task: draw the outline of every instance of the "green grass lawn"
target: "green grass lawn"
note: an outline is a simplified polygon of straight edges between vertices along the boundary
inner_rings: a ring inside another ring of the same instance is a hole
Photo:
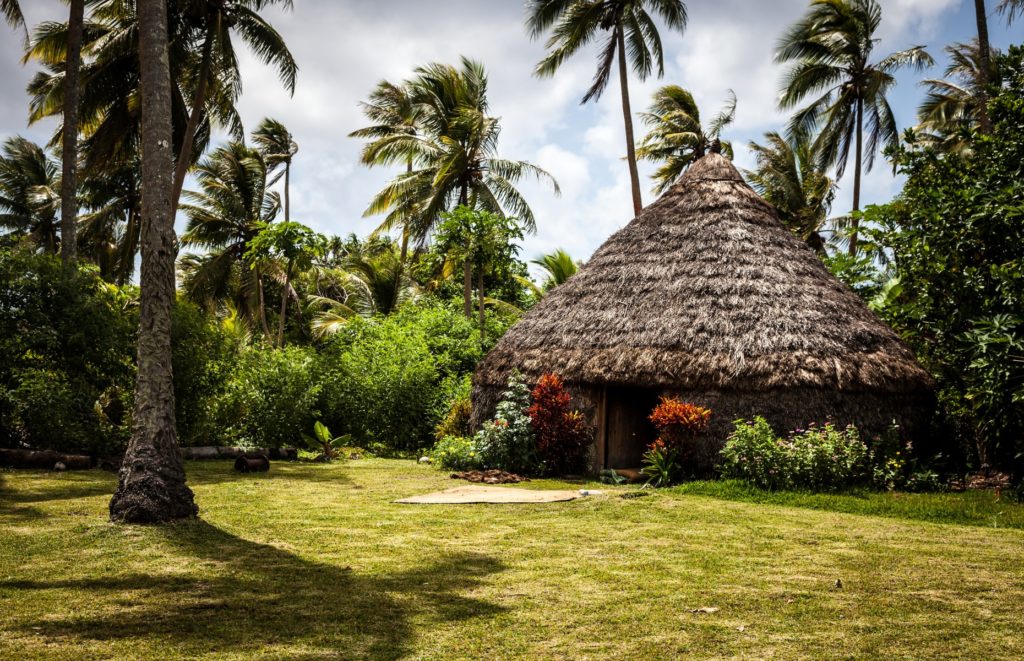
[[[275,463],[269,475],[236,475],[225,461],[187,465],[202,519],[163,527],[114,526],[106,522],[106,508],[116,477],[107,473],[0,472],[0,658],[305,658],[338,657],[491,658],[856,657],[1023,658],[1024,654],[1024,507],[996,501],[995,494],[827,496],[762,493],[727,484],[696,484],[631,500],[618,497],[626,488],[604,487],[606,495],[565,503],[534,505],[397,506],[392,499],[456,485],[442,472],[407,461],[371,459],[333,465]],[[566,487],[565,483],[537,481],[530,488]]]

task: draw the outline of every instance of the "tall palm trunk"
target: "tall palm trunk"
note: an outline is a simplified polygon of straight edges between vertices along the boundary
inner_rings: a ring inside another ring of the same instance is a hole
[[[484,283],[484,277],[483,268],[478,268],[477,279],[479,314],[479,323],[481,336],[482,338],[485,330],[485,306]]]
[[[287,307],[289,296],[292,267],[292,261],[289,260],[286,265],[285,281],[282,293],[282,299],[280,309],[277,340],[277,346],[280,348],[284,346],[284,335]]]
[[[119,484],[109,506],[110,520],[128,523],[151,523],[195,516],[198,512],[192,492],[187,486],[175,429],[175,406],[171,360],[171,313],[175,292],[175,245],[173,225],[173,171],[171,107],[171,82],[168,61],[167,11],[165,0],[139,0],[138,5],[140,66],[142,89],[142,251],[138,361],[133,431],[119,474]]]
[[[979,120],[981,131],[985,134],[991,133],[991,120],[988,113],[988,87],[991,82],[991,73],[992,69],[990,44],[988,30],[985,0],[974,0],[978,35],[980,74],[980,90],[979,97],[980,107]]]
[[[262,274],[257,270],[256,276],[257,282],[258,304],[259,308],[258,312],[261,325],[265,337],[268,342],[272,341],[273,335],[270,330],[266,315],[265,294]]]
[[[464,295],[464,314],[467,319],[472,319],[472,269],[470,256],[466,256],[464,263],[463,275]],[[459,199],[459,205],[466,205],[468,201],[468,188],[466,184],[462,184]]]
[[[84,0],[71,0],[67,39],[66,67],[64,85],[61,204],[61,254],[63,263],[67,266],[75,262],[77,255],[77,214],[78,210],[77,191],[78,130],[79,78],[84,17]]]
[[[206,93],[212,65],[212,49],[215,36],[215,25],[210,25],[204,40],[199,76],[190,113],[174,172],[173,200],[173,211],[176,212],[182,191],[186,174],[191,163],[194,142],[202,112],[206,99]],[[218,25],[220,19],[219,14],[217,19]]]
[[[285,161],[284,201],[285,221],[290,222],[290,161]]]
[[[643,207],[642,203],[635,148],[632,117],[629,99],[626,56],[625,51],[623,26],[619,25],[616,29],[617,41],[619,75],[627,150],[627,158],[630,174],[633,205],[635,215],[639,215]]]
[[[856,256],[857,252],[859,219],[856,213],[860,210],[860,196],[861,192],[863,137],[863,99],[858,99],[856,103],[856,128],[855,165],[853,199],[853,212],[852,225],[848,250],[849,256]]]
[[[409,229],[408,225],[410,219],[407,218],[402,229],[402,237],[400,257],[400,264],[404,266],[407,260],[409,239]],[[413,171],[413,162],[410,157],[407,161],[407,175],[411,175]]]

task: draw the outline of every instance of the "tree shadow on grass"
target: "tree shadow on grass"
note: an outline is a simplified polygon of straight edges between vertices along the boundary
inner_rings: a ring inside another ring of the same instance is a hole
[[[18,624],[25,633],[64,643],[131,641],[151,644],[158,648],[171,644],[176,653],[191,656],[215,651],[253,654],[262,651],[276,657],[334,654],[344,657],[394,658],[409,653],[416,637],[417,623],[435,627],[447,622],[494,615],[504,610],[501,606],[463,595],[490,575],[503,570],[502,563],[488,556],[469,554],[444,557],[423,553],[432,560],[415,568],[393,574],[363,574],[345,567],[311,561],[272,546],[245,540],[200,520],[157,528],[175,555],[187,556],[174,569],[189,568],[186,574],[130,574],[74,580],[0,581],[4,591],[71,590],[88,593],[88,605]]]
[[[96,481],[96,470],[56,474],[44,471],[26,470],[25,473],[33,477],[43,475],[48,479],[39,485],[21,486],[16,489],[10,488],[7,483],[14,472],[0,472],[0,516],[12,516],[24,519],[43,518],[46,514],[41,509],[29,506],[36,503],[77,499],[112,494],[114,487],[113,479]]]
[[[299,461],[271,461],[270,470],[265,473],[242,473],[235,471],[233,460],[210,460],[206,461],[190,461],[185,464],[187,480],[190,484],[201,485],[264,479],[293,479],[317,483],[348,484],[352,481],[345,473],[335,470],[324,470],[324,464]]]

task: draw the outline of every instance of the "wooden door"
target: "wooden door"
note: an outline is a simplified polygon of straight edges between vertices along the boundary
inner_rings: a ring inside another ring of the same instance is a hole
[[[609,468],[639,468],[642,464],[642,457],[647,447],[656,437],[656,431],[649,419],[649,415],[658,402],[658,391],[639,388],[609,388],[606,393],[605,410],[605,440],[604,467]]]

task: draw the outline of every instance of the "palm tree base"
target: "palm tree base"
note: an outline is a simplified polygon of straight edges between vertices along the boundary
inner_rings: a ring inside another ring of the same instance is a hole
[[[117,523],[138,524],[150,524],[197,517],[198,511],[192,490],[185,484],[185,477],[178,458],[177,467],[173,466],[174,462],[159,462],[150,457],[140,456],[129,461],[128,457],[121,470],[119,485],[109,505],[110,520]]]

